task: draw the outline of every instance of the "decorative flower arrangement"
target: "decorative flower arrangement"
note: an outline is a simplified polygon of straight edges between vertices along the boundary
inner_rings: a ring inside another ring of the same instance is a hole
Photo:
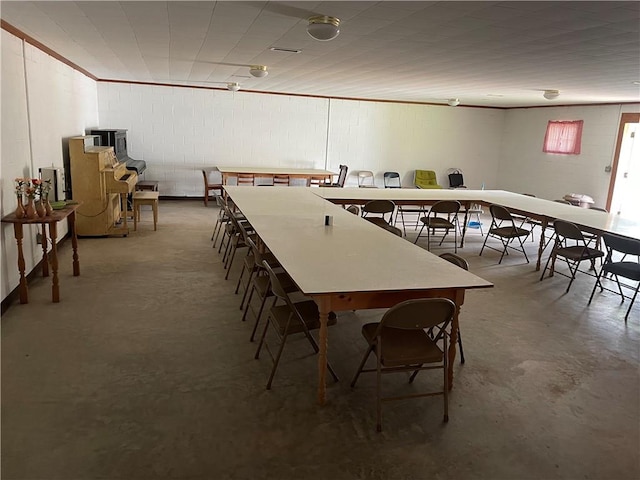
[[[25,195],[30,199],[36,199],[36,197],[43,200],[47,200],[51,185],[50,180],[43,181],[38,178],[15,178],[15,189],[17,197],[20,198]]]

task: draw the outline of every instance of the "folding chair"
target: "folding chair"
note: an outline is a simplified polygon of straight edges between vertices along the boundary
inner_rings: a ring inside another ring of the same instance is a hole
[[[395,202],[388,200],[371,200],[362,207],[362,217],[379,226],[390,225],[393,219],[393,213],[395,209]],[[371,217],[367,214],[375,214],[380,216]],[[384,216],[387,214],[391,214],[388,219]]]
[[[616,235],[608,234],[602,235],[607,251],[606,258],[596,279],[588,304],[590,304],[594,296],[596,288],[599,286],[601,291],[606,290],[620,294],[622,303],[626,298],[631,300],[624,318],[626,324],[640,287],[640,240],[621,237]],[[603,286],[602,281],[606,279],[608,273],[614,278],[618,288],[618,293],[610,289]],[[622,277],[637,282],[636,287],[620,282],[619,277]],[[629,297],[625,295],[622,288],[623,286],[633,291],[633,296]],[[636,261],[624,261],[628,255],[636,257]],[[613,254],[618,254],[622,257],[614,261]]]
[[[430,250],[430,240],[432,232],[435,233],[435,229],[444,229],[445,231],[439,244],[441,245],[451,229],[454,234],[454,251],[457,252],[457,246],[458,216],[461,206],[460,202],[456,201],[447,200],[437,202],[431,206],[429,213],[426,217],[421,217],[420,220],[423,224],[414,242],[416,245],[425,227],[427,228],[427,249]],[[445,217],[440,217],[439,214],[447,216]]]
[[[579,269],[580,262],[589,261],[593,270],[595,270],[595,260],[604,256],[604,252],[600,250],[588,247],[587,243],[580,229],[573,223],[557,219],[554,222],[555,240],[553,249],[546,263],[540,278],[541,282],[549,265],[551,262],[549,277],[553,276],[554,272],[571,279],[564,293],[568,293],[571,286]],[[570,275],[555,270],[555,263],[558,256],[565,259],[569,269]]]
[[[528,264],[529,262],[522,239],[520,238],[529,236],[530,231],[516,226],[513,217],[507,208],[496,204],[490,205],[490,211],[492,218],[492,222],[482,247],[479,255],[481,256],[485,247],[502,253],[498,264],[501,264],[503,258],[508,252],[508,248],[522,252]],[[503,248],[499,249],[487,245],[487,241],[491,237],[501,240]],[[519,249],[510,245],[517,238],[521,248]]]
[[[383,316],[380,322],[365,324],[362,328],[362,334],[369,345],[351,383],[353,388],[362,372],[377,372],[376,396],[377,416],[377,432],[382,431],[382,402],[437,395],[444,395],[444,421],[448,422],[448,342],[450,337],[452,320],[457,307],[451,300],[442,298],[431,298],[405,301],[390,308]],[[408,394],[397,396],[383,397],[381,393],[382,374],[401,372],[412,372],[408,383],[412,383],[420,370],[443,369],[443,391]],[[372,351],[376,357],[376,368],[364,369],[366,362]]]
[[[286,342],[289,335],[299,333],[304,334],[315,352],[319,353],[319,347],[309,331],[319,329],[320,325],[319,313],[317,305],[313,300],[308,299],[294,303],[282,286],[280,280],[267,262],[263,262],[263,266],[268,273],[271,283],[271,288],[277,299],[284,303],[280,305],[273,304],[269,312],[269,317],[265,325],[255,356],[258,360],[263,344],[269,353],[273,361],[273,365],[266,388],[270,390]],[[266,335],[270,325],[281,340],[275,358],[266,341]],[[327,360],[327,368],[337,383],[338,377]],[[330,314],[328,322],[330,326],[336,323],[336,314]]]

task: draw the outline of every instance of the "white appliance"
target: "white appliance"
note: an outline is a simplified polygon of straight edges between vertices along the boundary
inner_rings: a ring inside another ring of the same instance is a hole
[[[58,167],[40,167],[39,169],[40,177],[43,182],[48,180],[50,181],[51,189],[49,193],[49,201],[57,201],[66,200],[65,195],[65,178],[63,169]]]

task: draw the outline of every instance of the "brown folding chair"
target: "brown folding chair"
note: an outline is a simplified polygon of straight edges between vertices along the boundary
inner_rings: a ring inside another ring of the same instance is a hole
[[[447,253],[442,253],[439,257],[467,271],[469,270],[469,266],[467,261],[462,257],[454,253],[446,252]],[[458,335],[457,340],[460,351],[461,364],[465,364],[465,359],[462,342],[460,328],[458,328]]]
[[[388,200],[371,200],[362,207],[362,216],[367,220],[379,226],[385,227],[385,225],[390,225],[393,219],[393,213],[395,209],[395,202]],[[374,214],[378,216],[367,216],[370,214]],[[389,219],[384,217],[389,213]]]
[[[368,348],[351,383],[353,388],[362,372],[377,372],[376,398],[377,402],[377,431],[381,432],[382,402],[427,396],[444,395],[444,421],[448,422],[448,342],[451,334],[450,330],[456,307],[452,300],[441,298],[428,298],[401,302],[388,310],[383,316],[380,322],[365,324],[362,328],[362,333],[368,344]],[[443,369],[443,391],[409,394],[384,398],[381,393],[382,374],[400,372],[412,372],[408,382],[412,384],[416,376],[420,371],[430,369]],[[373,351],[376,357],[376,368],[366,369],[364,367],[368,358]]]
[[[509,248],[519,251],[524,254],[527,264],[529,262],[523,242],[522,237],[529,237],[530,231],[520,227],[516,227],[515,222],[513,217],[507,208],[500,205],[494,204],[490,206],[490,211],[492,218],[492,222],[482,247],[479,255],[481,256],[485,247],[502,253],[498,263],[500,264],[503,258],[508,252]],[[492,237],[500,240],[503,248],[500,249],[487,245],[487,240]],[[520,244],[520,249],[511,245],[516,238]]]
[[[282,304],[278,306],[275,301],[269,312],[269,318],[265,324],[255,356],[258,360],[263,344],[269,353],[273,361],[273,365],[266,388],[270,390],[286,342],[289,335],[299,333],[304,334],[315,352],[319,353],[319,347],[309,331],[319,329],[320,325],[319,313],[317,305],[314,301],[309,299],[296,302],[293,302],[270,265],[265,261],[263,265],[269,276],[273,293]],[[266,341],[266,335],[270,326],[278,335],[280,342],[275,358]],[[327,368],[337,383],[338,377],[327,360]],[[336,314],[330,314],[328,323],[330,326],[336,323]]]
[[[640,240],[627,238],[609,234],[603,234],[604,243],[607,249],[607,256],[598,275],[589,300],[590,305],[598,285],[601,291],[606,290],[620,294],[622,303],[626,298],[631,300],[624,318],[626,323],[636,298],[640,289]],[[618,292],[610,289],[603,286],[603,281],[607,280],[607,274],[614,278],[618,288]],[[621,283],[619,277],[637,282],[635,288],[629,284]],[[623,286],[633,291],[633,296],[631,297],[625,295],[622,288]],[[627,256],[636,256],[635,261],[625,261]],[[614,260],[614,254],[619,256]]]
[[[434,234],[436,229],[445,230],[439,245],[441,245],[451,229],[454,233],[454,252],[457,252],[457,248],[458,214],[461,207],[461,203],[457,201],[446,200],[434,203],[426,217],[421,217],[420,220],[423,224],[414,242],[417,243],[425,227],[427,228],[427,250],[430,250],[430,242],[432,231]]]
[[[564,293],[568,292],[575,278],[576,274],[579,270],[580,263],[584,261],[589,261],[591,265],[591,269],[595,271],[595,260],[604,256],[604,254],[601,250],[589,247],[580,229],[573,223],[557,219],[553,222],[555,235],[555,241],[553,249],[546,263],[540,278],[541,282],[551,262],[549,277],[556,273],[571,279]],[[558,257],[564,258],[569,268],[570,275],[555,270],[555,264]],[[580,271],[589,275],[596,276],[585,271]]]

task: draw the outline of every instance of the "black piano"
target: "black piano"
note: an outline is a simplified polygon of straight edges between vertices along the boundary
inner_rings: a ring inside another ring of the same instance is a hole
[[[125,163],[127,169],[135,171],[140,176],[146,169],[146,162],[141,160],[136,160],[129,157],[127,153],[127,146],[126,129],[92,129],[89,135],[96,135],[100,136],[100,146],[113,146],[118,161]]]

